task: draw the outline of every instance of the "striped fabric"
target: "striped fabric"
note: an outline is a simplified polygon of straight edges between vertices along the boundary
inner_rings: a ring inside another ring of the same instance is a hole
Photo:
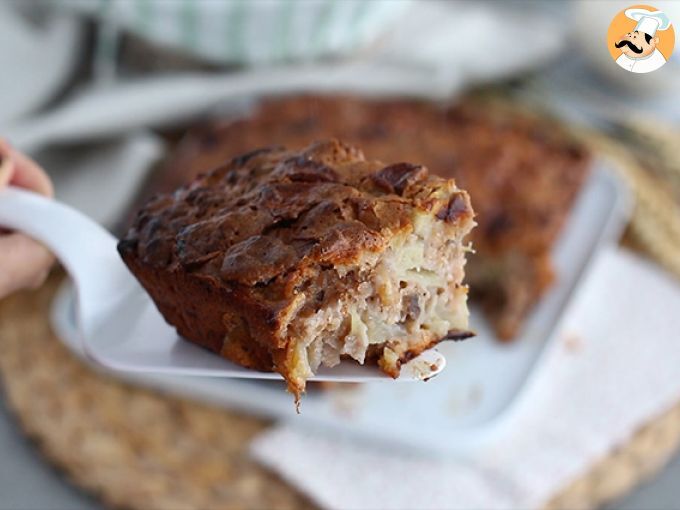
[[[311,60],[319,58],[348,55],[375,42],[404,12],[412,0],[55,0],[54,4],[61,8],[68,8],[115,24],[159,44],[186,51],[213,62],[243,64],[261,64]]]

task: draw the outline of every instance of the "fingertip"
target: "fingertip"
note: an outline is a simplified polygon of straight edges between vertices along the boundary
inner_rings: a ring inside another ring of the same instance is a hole
[[[25,288],[36,288],[42,284],[49,273],[54,264],[54,257],[45,246],[21,234],[15,233],[0,237],[0,287],[0,299],[18,290]]]
[[[51,269],[51,265],[50,267],[37,274],[33,281],[27,285],[27,288],[31,290],[35,290],[41,287],[45,282],[49,276]]]
[[[4,147],[0,145],[0,150],[5,149],[13,167],[10,177],[10,183],[22,188],[30,190],[49,197],[54,197],[54,191],[52,182],[41,166],[24,154],[11,147],[7,142]]]

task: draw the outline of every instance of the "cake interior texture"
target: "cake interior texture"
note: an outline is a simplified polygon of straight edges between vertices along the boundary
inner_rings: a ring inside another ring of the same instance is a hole
[[[520,334],[524,320],[555,280],[551,251],[588,172],[590,158],[587,149],[551,119],[528,115],[513,108],[467,96],[452,106],[405,99],[381,100],[331,95],[285,97],[261,101],[245,118],[206,122],[193,128],[170,154],[151,187],[160,190],[170,190],[203,172],[250,148],[270,144],[281,144],[297,150],[320,138],[336,137],[361,147],[367,158],[388,161],[416,161],[428,167],[431,173],[456,180],[457,184],[469,192],[474,204],[478,226],[470,236],[476,252],[470,256],[466,273],[473,301],[481,304],[500,340],[511,340]]]
[[[360,151],[335,140],[314,143],[299,152],[276,147],[262,148],[234,158],[171,193],[157,195],[142,208],[118,248],[124,260],[149,293],[165,318],[183,337],[246,367],[281,373],[298,400],[308,380],[322,366],[334,367],[344,358],[377,365],[387,374],[397,378],[402,364],[443,340],[467,338],[467,288],[463,281],[466,255],[471,250],[466,237],[475,224],[468,194],[457,187],[454,180],[431,176],[425,167],[408,163],[387,164],[366,160]]]
[[[422,214],[413,217],[413,230],[394,237],[379,254],[366,255],[356,266],[332,268],[320,271],[305,288],[306,299],[301,305],[298,321],[292,322],[286,333],[299,348],[294,359],[294,371],[301,381],[311,376],[321,365],[331,367],[337,365],[344,356],[363,364],[367,361],[376,361],[385,372],[394,377],[399,375],[400,365],[443,339],[463,332],[467,327],[467,287],[462,285],[465,261],[464,231],[456,232],[450,239],[444,222]],[[328,289],[339,294],[326,301]],[[319,301],[327,303],[319,307]]]

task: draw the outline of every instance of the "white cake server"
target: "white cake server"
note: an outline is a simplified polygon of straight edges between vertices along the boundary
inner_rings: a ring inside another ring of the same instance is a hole
[[[280,374],[255,371],[241,367],[180,338],[172,327],[166,323],[149,297],[121,260],[116,249],[117,239],[91,219],[63,203],[26,191],[11,187],[0,191],[0,225],[24,233],[41,242],[54,252],[74,280],[78,294],[78,321],[84,352],[97,363],[107,368],[122,371],[220,377],[263,379],[281,379]],[[362,366],[350,361],[344,361],[334,368],[322,368],[311,380],[345,382],[391,381],[391,379],[374,367]],[[446,366],[445,358],[435,350],[428,350],[402,367],[400,381],[426,380],[438,373]]]

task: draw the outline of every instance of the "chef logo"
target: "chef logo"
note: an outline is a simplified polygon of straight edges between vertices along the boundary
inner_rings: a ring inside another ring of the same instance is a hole
[[[628,71],[635,73],[646,73],[654,71],[663,66],[670,57],[673,50],[675,39],[674,29],[667,15],[662,11],[647,5],[635,5],[618,13],[610,25],[607,36],[607,43],[611,56],[619,66]]]

